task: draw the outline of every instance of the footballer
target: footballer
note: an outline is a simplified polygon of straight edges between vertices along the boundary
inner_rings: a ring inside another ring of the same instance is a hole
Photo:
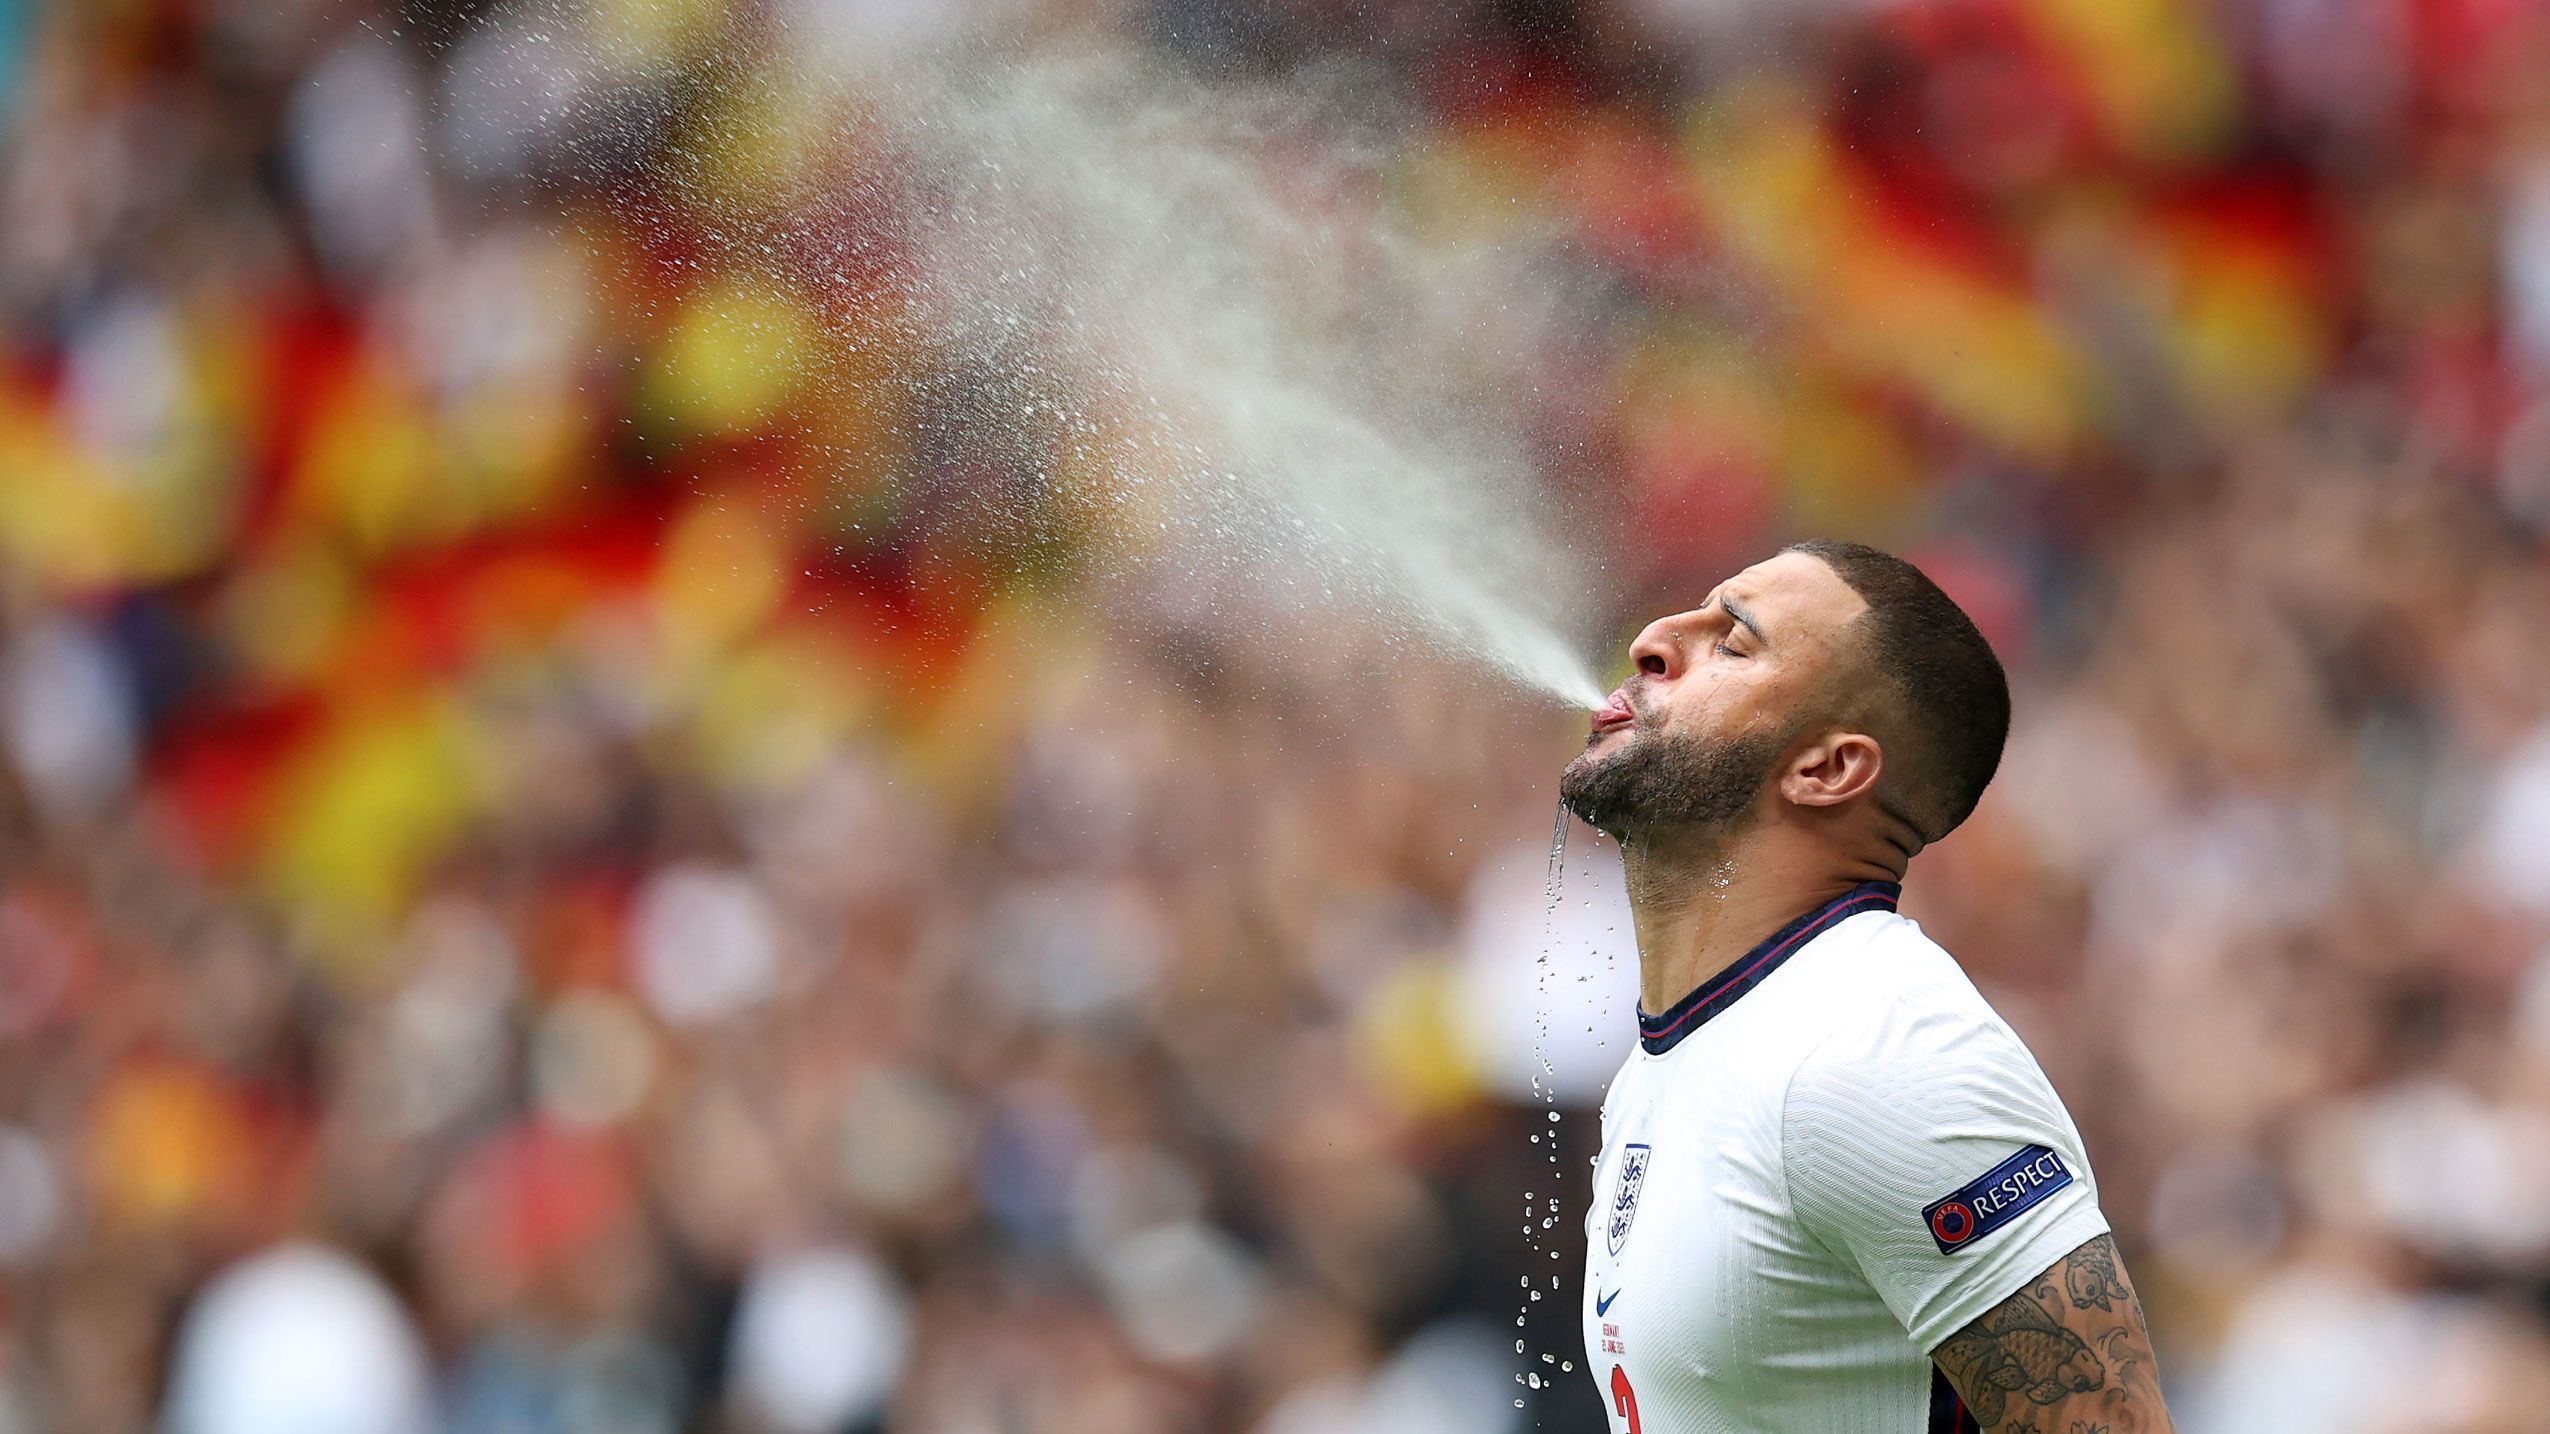
[[[2078,1131],[2036,1060],[1945,952],[1895,909],[1908,862],[1967,817],[1999,763],[2010,701],[2001,665],[1968,617],[1911,563],[1860,544],[1802,543],[1727,579],[1697,608],[1650,623],[1630,649],[1636,670],[1602,708],[1560,787],[1568,808],[1621,843],[1640,954],[1639,1041],[1607,1093],[1591,1211],[1583,1313],[1592,1372],[1616,1434],[2135,1434],[2170,1430],[2143,1315],[2113,1245]]]

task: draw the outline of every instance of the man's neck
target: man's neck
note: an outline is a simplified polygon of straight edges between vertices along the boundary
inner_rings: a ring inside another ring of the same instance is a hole
[[[1661,1014],[1795,919],[1867,880],[1892,879],[1882,870],[1834,860],[1828,851],[1806,850],[1774,833],[1752,832],[1712,840],[1675,843],[1646,840],[1624,841],[1622,850],[1639,951],[1641,1010]]]

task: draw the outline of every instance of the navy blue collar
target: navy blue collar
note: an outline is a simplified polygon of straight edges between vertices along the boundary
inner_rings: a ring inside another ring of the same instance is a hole
[[[1780,929],[1662,1013],[1652,1015],[1641,1009],[1638,1016],[1641,1045],[1649,1054],[1662,1054],[1752,989],[1818,935],[1852,916],[1875,910],[1895,910],[1901,885],[1891,882],[1863,882]]]

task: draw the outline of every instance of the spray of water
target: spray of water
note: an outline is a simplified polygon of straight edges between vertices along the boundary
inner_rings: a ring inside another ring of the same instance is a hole
[[[1122,49],[1030,56],[973,51],[923,54],[811,80],[857,93],[864,165],[830,212],[856,217],[827,241],[872,271],[884,254],[894,321],[962,386],[973,432],[1083,516],[1079,534],[1140,589],[1209,589],[1217,618],[1245,624],[1248,612],[1347,615],[1395,643],[1467,657],[1565,702],[1596,706],[1601,692],[1580,653],[1595,571],[1553,536],[1563,528],[1523,444],[1535,315],[1524,270],[1545,253],[1527,236],[1491,244],[1424,241],[1392,219],[1368,140],[1391,120],[1347,80],[1240,87],[1196,84]],[[1019,493],[993,484],[972,499],[995,528]]]

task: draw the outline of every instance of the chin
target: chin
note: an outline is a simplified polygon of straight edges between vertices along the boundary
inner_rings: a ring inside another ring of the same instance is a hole
[[[1568,762],[1561,772],[1561,791],[1565,791],[1570,779],[1589,771],[1603,762],[1607,758],[1597,749],[1602,737],[1598,736],[1590,741],[1588,746]]]
[[[1559,783],[1559,799],[1569,812],[1597,829],[1615,835],[1616,814],[1608,810],[1587,811],[1585,800],[1588,795],[1596,795],[1596,807],[1607,807],[1608,803],[1598,794],[1589,793],[1585,788],[1598,783],[1597,771],[1613,758],[1590,748],[1569,762],[1562,772]]]

